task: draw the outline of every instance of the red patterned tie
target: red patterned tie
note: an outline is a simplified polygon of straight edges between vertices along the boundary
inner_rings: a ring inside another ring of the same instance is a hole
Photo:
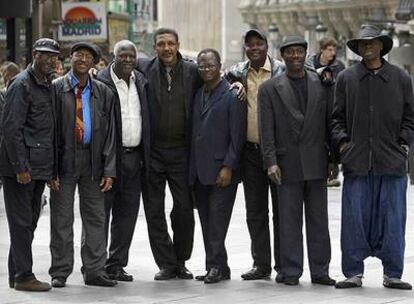
[[[82,101],[82,92],[83,88],[79,83],[75,89],[76,103],[76,114],[75,133],[76,143],[79,144],[83,144],[84,130],[83,116]]]

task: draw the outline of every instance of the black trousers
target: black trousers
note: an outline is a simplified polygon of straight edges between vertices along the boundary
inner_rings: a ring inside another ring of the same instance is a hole
[[[49,273],[52,278],[57,277],[67,278],[73,272],[74,258],[73,227],[74,219],[74,198],[76,187],[78,188],[80,213],[82,221],[82,238],[81,245],[82,271],[85,281],[93,279],[103,274],[106,257],[105,220],[105,214],[104,195],[101,191],[100,184],[100,179],[93,179],[91,175],[90,154],[88,149],[80,149],[76,151],[76,173],[72,176],[60,177],[60,191],[51,191],[50,203],[51,221],[51,240],[50,245],[52,261]]]
[[[190,258],[193,246],[194,226],[194,220],[193,203],[190,189],[188,183],[188,152],[186,148],[166,149],[161,149],[153,148],[151,152],[151,159],[149,176],[143,186],[143,200],[148,229],[150,244],[155,261],[159,268],[175,268],[183,263]],[[173,239],[170,237],[165,216],[165,189],[167,181],[173,197],[173,207],[170,215],[173,234]]]
[[[106,219],[105,224],[107,239],[110,225],[110,236],[108,257],[106,263],[107,270],[112,271],[127,266],[128,263],[129,251],[132,240],[139,211],[141,190],[141,152],[138,148],[134,150],[123,149],[122,158],[122,170],[116,174],[120,177],[116,179],[112,190],[108,191],[105,195]]]
[[[305,209],[306,229],[306,235],[310,272],[312,278],[324,277],[329,274],[329,265],[331,257],[331,250],[328,223],[327,200],[327,192],[326,179],[319,179],[299,182],[283,182],[278,188],[279,208],[280,230],[280,273],[286,277],[301,277],[303,270],[303,239],[302,235],[303,217],[303,205]]]
[[[35,277],[32,271],[33,262],[32,257],[32,243],[35,231],[40,214],[41,206],[41,199],[45,186],[45,181],[33,180],[28,184],[25,185],[18,183],[15,177],[2,177],[3,189],[6,213],[9,227],[10,237],[10,246],[8,262],[9,277],[11,281],[22,282]]]
[[[253,260],[253,265],[271,271],[271,246],[269,226],[269,188],[270,188],[273,218],[273,241],[274,249],[273,253],[275,265],[274,270],[279,271],[280,260],[279,237],[278,203],[276,186],[269,179],[263,165],[262,155],[258,145],[247,143],[244,149],[242,161],[244,196],[245,194],[246,213],[247,223],[251,241],[251,252]]]
[[[221,188],[214,185],[203,185],[197,180],[194,186],[195,200],[198,211],[202,229],[204,245],[206,254],[206,270],[213,268],[218,268],[225,273],[229,273],[228,259],[225,244],[225,240],[231,217],[237,191],[238,184],[231,184],[227,187]]]

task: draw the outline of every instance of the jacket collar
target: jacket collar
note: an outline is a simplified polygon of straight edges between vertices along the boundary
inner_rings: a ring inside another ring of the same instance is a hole
[[[201,115],[204,115],[210,109],[212,105],[218,101],[224,93],[228,91],[230,87],[229,83],[224,79],[222,78],[218,85],[214,88],[209,97],[207,103],[201,111]],[[203,93],[204,95],[204,87],[202,87]]]
[[[386,60],[382,58],[381,60],[383,65],[382,66],[375,75],[380,77],[384,82],[388,82],[390,80],[389,69],[389,64]],[[369,75],[372,75],[372,71],[368,70],[363,63],[363,61],[360,61],[357,65],[356,67],[358,75],[358,78],[361,82],[364,78]]]

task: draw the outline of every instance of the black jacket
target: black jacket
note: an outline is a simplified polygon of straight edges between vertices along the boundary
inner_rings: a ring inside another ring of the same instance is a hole
[[[191,147],[190,166],[189,173],[190,185],[194,184],[197,177],[203,185],[215,185],[218,174],[221,168],[225,166],[232,169],[232,183],[237,183],[241,181],[240,176],[239,163],[242,149],[246,140],[247,114],[246,103],[239,101],[235,93],[229,90],[230,85],[224,78],[214,90],[208,99],[207,104],[203,106],[203,88],[199,89],[194,99],[192,142]]]
[[[148,81],[148,87],[147,96],[149,107],[151,127],[151,143],[153,143],[154,134],[159,122],[161,102],[160,101],[160,64],[159,59],[156,57],[151,59],[143,58],[139,58],[137,67],[146,77]],[[178,60],[182,60],[183,77],[185,88],[185,105],[186,129],[185,127],[186,135],[186,139],[189,149],[191,134],[191,122],[192,104],[193,98],[197,90],[201,87],[203,83],[199,75],[197,65],[193,62],[186,60],[185,61],[179,53],[178,55]]]
[[[242,83],[247,91],[247,76],[250,65],[250,61],[248,59],[247,61],[241,62],[234,65],[227,69],[224,73],[224,77],[231,83],[238,81]],[[285,67],[283,63],[275,59],[269,57],[271,65],[271,78],[279,75],[285,71]]]
[[[308,96],[305,116],[300,110],[294,90],[286,74],[282,74],[263,83],[259,89],[258,99],[260,139],[265,168],[277,165],[281,168],[282,176],[282,181],[298,181],[318,179],[323,179],[327,177],[329,147],[328,142],[328,123],[326,94],[317,74],[311,71],[307,71],[307,84]]]
[[[116,135],[114,113],[114,96],[109,88],[104,84],[94,79],[91,79],[92,84],[90,104],[92,127],[92,134],[90,148],[91,156],[92,178],[99,179],[103,176],[116,177]],[[56,115],[57,126],[56,131],[56,139],[57,153],[55,165],[55,176],[73,177],[75,167],[75,153],[76,145],[74,133],[75,117],[75,96],[74,91],[70,82],[70,73],[53,81],[52,88],[52,97]]]
[[[1,128],[4,135],[0,153],[0,174],[4,176],[12,177],[19,173],[30,171],[32,179],[37,180],[47,180],[51,179],[53,171],[54,150],[53,139],[55,126],[54,121],[54,116],[51,97],[51,88],[49,84],[39,82],[35,77],[33,69],[30,65],[27,69],[18,74],[12,81],[8,88],[5,99],[5,104]]]
[[[414,106],[413,89],[410,77],[405,71],[383,60],[383,66],[376,75],[366,69],[361,62],[345,70],[339,74],[336,85],[334,111],[332,116],[333,140],[338,147],[344,142],[348,142],[348,146],[341,154],[341,160],[345,174],[360,175],[366,175],[371,169],[375,174],[384,175],[402,175],[406,174],[407,153],[401,144],[412,144],[414,137]]]
[[[329,64],[328,66],[333,75],[333,79],[335,80],[340,72],[345,69],[345,66],[343,62],[336,58],[334,58]],[[307,58],[305,62],[305,68],[309,70],[313,70],[315,71],[319,74],[318,72],[322,71],[321,69],[317,67],[316,61],[319,61],[320,55],[321,54],[315,54],[308,57]]]
[[[143,149],[144,162],[146,173],[148,173],[149,167],[150,143],[150,122],[147,95],[147,88],[148,84],[146,79],[142,73],[134,69],[135,83],[139,97],[141,108],[142,126],[141,145]],[[114,102],[115,124],[116,128],[117,150],[117,171],[120,172],[122,165],[122,126],[121,107],[118,93],[111,76],[111,65],[107,65],[109,66],[97,74],[97,79],[107,85],[111,90],[115,97]],[[118,174],[118,180],[122,177]],[[134,132],[134,129],[129,131]]]

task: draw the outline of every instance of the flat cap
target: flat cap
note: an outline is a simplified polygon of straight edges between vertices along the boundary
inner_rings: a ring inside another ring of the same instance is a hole
[[[304,38],[300,36],[285,36],[280,46],[280,52],[283,53],[284,49],[290,46],[292,46],[296,45],[303,46],[306,50],[308,45],[308,44]]]
[[[60,47],[58,42],[52,39],[46,38],[41,38],[34,42],[32,49],[35,51],[44,52],[49,52],[57,54],[60,54]]]
[[[91,43],[85,42],[78,42],[74,44],[73,44],[71,48],[70,53],[71,55],[76,51],[80,49],[85,49],[89,50],[92,54],[94,58],[94,64],[97,64],[99,61],[101,56],[101,52],[100,48],[96,45]]]

